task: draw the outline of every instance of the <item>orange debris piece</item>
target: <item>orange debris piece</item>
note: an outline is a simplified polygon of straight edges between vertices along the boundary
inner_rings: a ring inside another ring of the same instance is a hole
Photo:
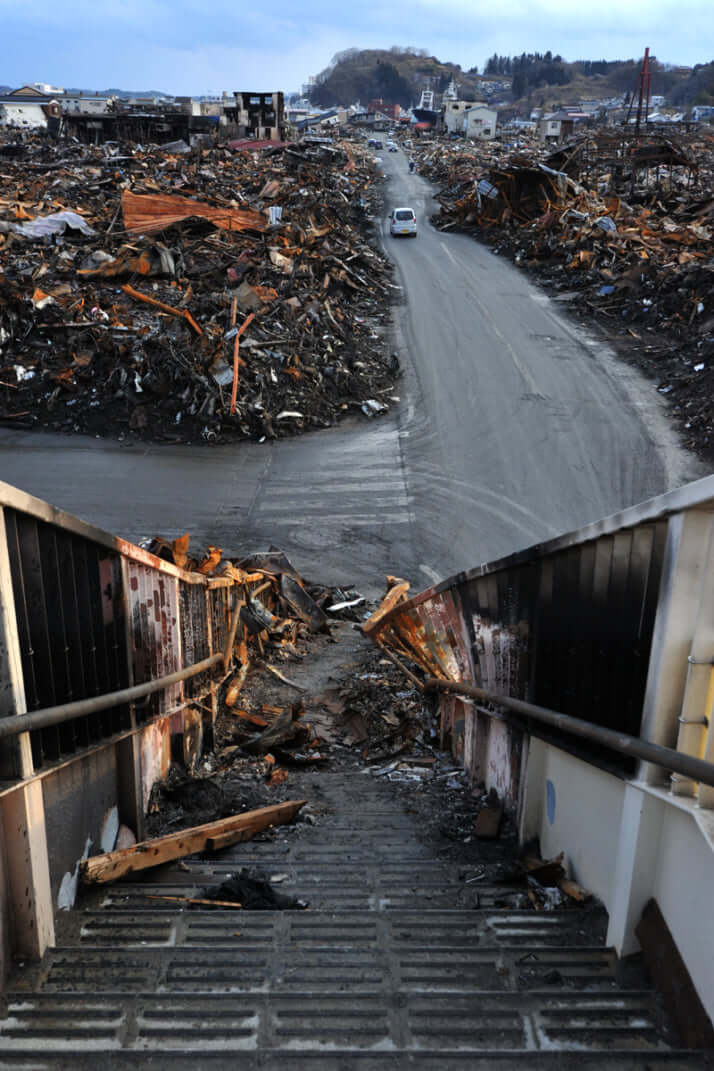
[[[122,195],[122,210],[126,232],[148,234],[160,232],[173,224],[192,217],[199,217],[209,221],[221,229],[233,231],[249,230],[261,232],[267,230],[268,222],[264,215],[255,211],[224,206],[219,207],[178,195],[141,195],[125,190]]]

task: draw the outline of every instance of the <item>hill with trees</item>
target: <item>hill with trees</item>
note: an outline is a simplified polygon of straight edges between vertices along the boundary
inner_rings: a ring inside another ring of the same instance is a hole
[[[581,99],[623,96],[636,92],[642,59],[570,61],[550,51],[509,56],[494,55],[488,59],[481,77],[477,66],[464,70],[457,64],[441,61],[423,49],[393,46],[390,50],[369,50],[351,49],[338,53],[318,76],[310,92],[310,100],[314,105],[327,107],[359,101],[366,106],[370,100],[378,99],[407,108],[418,103],[422,90],[428,85],[438,96],[454,79],[461,99],[485,100],[482,84],[485,79],[511,83],[511,97],[514,104],[553,107]],[[664,96],[677,107],[714,103],[714,62],[690,70],[663,63],[650,57],[651,94]]]
[[[670,95],[671,102],[676,105],[714,105],[714,61],[707,64],[696,65],[689,76],[681,81],[675,86]]]
[[[326,107],[359,101],[365,105],[372,99],[381,99],[390,104],[398,104],[405,108],[418,104],[421,93],[427,82],[436,93],[444,92],[453,78],[459,86],[460,95],[468,99],[481,99],[482,95],[478,87],[477,66],[465,73],[458,64],[442,62],[422,49],[393,47],[388,50],[369,50],[349,49],[334,56],[328,67],[319,74],[310,93],[310,100],[314,105]]]

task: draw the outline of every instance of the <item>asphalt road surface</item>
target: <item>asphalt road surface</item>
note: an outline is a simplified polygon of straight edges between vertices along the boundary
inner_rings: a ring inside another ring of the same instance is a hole
[[[654,386],[620,362],[512,265],[465,236],[438,233],[427,221],[434,210],[429,183],[409,173],[402,152],[382,157],[387,183],[383,242],[396,262],[404,299],[395,311],[395,346],[405,367],[399,412],[369,423],[359,422],[292,440],[214,448],[156,446],[0,430],[0,478],[133,541],[157,533],[172,538],[188,529],[198,544],[215,543],[231,554],[273,543],[281,546],[307,575],[329,582],[356,582],[366,593],[379,591],[386,571],[410,576],[418,586],[519,549],[604,516],[704,474],[699,463],[679,449]],[[419,232],[416,239],[391,239],[385,214],[398,204],[416,208]]]

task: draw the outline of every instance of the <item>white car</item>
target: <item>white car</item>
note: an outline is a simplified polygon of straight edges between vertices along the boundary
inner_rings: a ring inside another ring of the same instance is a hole
[[[393,209],[390,215],[390,232],[392,236],[396,236],[403,235],[417,237],[417,231],[416,216],[413,209],[409,207],[398,207]]]

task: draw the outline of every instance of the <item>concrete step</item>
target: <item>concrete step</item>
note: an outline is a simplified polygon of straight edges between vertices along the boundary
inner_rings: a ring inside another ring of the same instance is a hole
[[[5,1021],[0,1021],[0,1067],[95,1069],[98,1058],[105,1067],[198,1068],[315,1071],[355,1071],[564,1069],[578,1065],[612,1071],[665,1067],[686,1071],[707,1067],[705,1057],[668,1047],[658,1004],[644,977],[632,972],[623,989],[615,955],[605,946],[606,916],[601,907],[581,905],[546,913],[525,909],[521,888],[486,880],[490,871],[479,862],[456,863],[436,853],[393,788],[373,776],[346,772],[321,775],[303,794],[316,799],[317,826],[281,827],[269,838],[235,846],[218,857],[195,857],[131,882],[90,890],[81,909],[58,914],[58,944],[39,965],[16,972]],[[269,876],[281,875],[279,890],[310,901],[308,911],[252,912],[179,908],[151,897],[197,895],[244,867],[259,867]]]
[[[604,993],[576,990],[566,993],[534,990],[526,994],[476,990],[440,993],[430,988],[406,988],[391,994],[373,989],[361,992],[229,993],[130,993],[124,992],[11,995],[6,1019],[0,1026],[1,1057],[21,1051],[50,1053],[127,1050],[164,1053],[301,1053],[305,1055],[398,1053],[416,1055],[438,1051],[442,1056],[521,1051],[524,1056],[544,1052],[639,1052],[653,1055],[665,1052],[658,1035],[656,1009],[650,992]]]
[[[202,945],[236,947],[236,929],[241,933],[240,949],[259,946],[281,954],[298,947],[355,944],[369,945],[380,939],[402,946],[418,943],[421,947],[462,948],[465,942],[479,946],[522,945],[530,950],[548,946],[583,946],[605,936],[605,912],[590,912],[585,915],[577,910],[534,912],[490,908],[486,910],[400,910],[389,897],[373,896],[371,910],[355,911],[342,910],[274,913],[233,911],[229,909],[176,911],[147,897],[164,894],[157,886],[128,893],[126,906],[117,906],[114,897],[100,909],[73,913],[62,920],[62,945],[125,947]],[[199,896],[201,887],[170,886],[170,895]]]
[[[216,1051],[204,1045],[198,1055],[196,1050],[112,1049],[100,1045],[90,1050],[76,1047],[72,1051],[49,1050],[40,1041],[33,1047],[0,1053],[0,1070],[20,1068],[36,1071],[96,1071],[98,1063],[104,1071],[133,1071],[137,1068],[165,1071],[237,1071],[295,1071],[448,1071],[572,1071],[576,1066],[591,1071],[653,1071],[660,1068],[670,1071],[711,1071],[712,1064],[707,1055],[683,1050],[648,1050],[621,1048],[575,1052],[566,1049],[536,1050],[482,1048],[445,1051],[433,1049],[379,1051],[346,1049],[338,1047],[315,1051],[301,1048],[252,1051],[230,1044]]]
[[[399,991],[405,988],[434,992],[456,992],[465,989],[519,990],[553,986],[612,990],[617,987],[615,954],[601,946],[544,946],[525,952],[522,946],[480,945],[467,938],[440,944],[418,930],[404,935],[392,927],[388,918],[372,929],[321,928],[319,917],[306,924],[299,918],[282,918],[274,931],[244,931],[242,920],[233,921],[232,942],[206,946],[201,940],[195,946],[69,947],[54,949],[46,956],[39,972],[27,971],[25,992],[181,992],[328,992]],[[22,975],[17,975],[15,989],[20,991]]]

